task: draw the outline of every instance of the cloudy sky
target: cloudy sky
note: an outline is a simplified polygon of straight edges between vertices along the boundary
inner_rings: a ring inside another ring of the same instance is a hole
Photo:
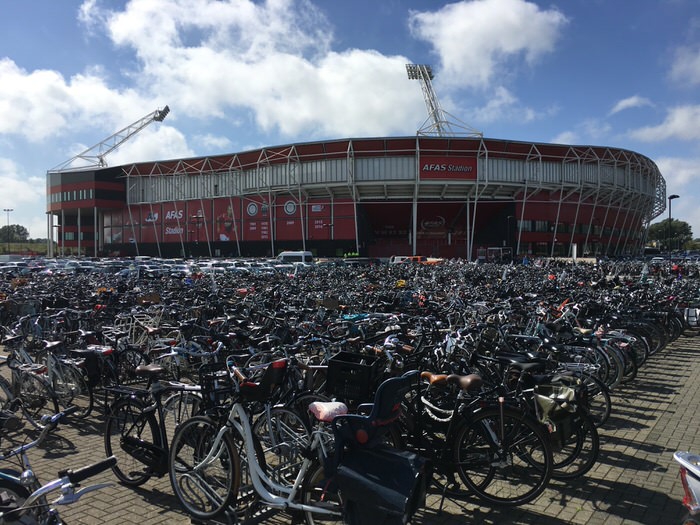
[[[655,160],[667,182],[667,193],[682,196],[673,203],[673,217],[690,222],[695,238],[700,236],[700,4],[695,0],[466,0],[450,3],[433,0],[53,0],[0,0],[0,206],[13,209],[9,222],[26,226],[32,237],[46,237],[45,172],[166,104],[172,109],[165,122],[150,125],[106,158],[108,164],[238,152],[259,147],[332,138],[415,134],[427,117],[419,83],[406,79],[405,63],[431,64],[435,74],[434,87],[444,108],[464,123],[492,138],[627,148]]]

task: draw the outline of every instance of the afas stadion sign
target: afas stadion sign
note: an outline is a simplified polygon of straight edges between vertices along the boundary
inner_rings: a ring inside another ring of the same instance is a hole
[[[475,180],[477,177],[477,158],[443,157],[435,157],[421,156],[419,165],[420,173],[420,179],[447,180]]]

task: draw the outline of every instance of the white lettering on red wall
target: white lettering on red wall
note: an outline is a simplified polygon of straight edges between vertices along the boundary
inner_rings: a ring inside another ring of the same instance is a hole
[[[475,180],[477,177],[477,158],[448,157],[438,157],[420,156],[420,179],[433,179],[448,180],[452,179],[469,180]]]

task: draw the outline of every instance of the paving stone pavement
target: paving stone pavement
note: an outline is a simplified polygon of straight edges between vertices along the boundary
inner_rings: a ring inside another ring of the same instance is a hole
[[[426,509],[420,512],[413,523],[417,525],[496,524],[527,524],[560,525],[564,524],[623,525],[679,524],[685,512],[681,503],[683,490],[672,455],[675,450],[700,451],[700,418],[696,417],[700,402],[700,337],[682,337],[648,362],[640,371],[636,380],[617,391],[613,397],[613,414],[604,429],[600,429],[601,453],[597,465],[583,478],[571,481],[552,481],[549,488],[533,503],[514,509],[489,508],[473,498],[465,501],[446,499],[442,511],[438,512],[440,497],[434,494],[429,495]],[[141,488],[133,489],[115,484],[106,489],[88,494],[77,503],[60,509],[61,515],[69,524],[106,524],[175,525],[192,523],[187,515],[180,510],[166,478],[149,480]],[[32,467],[41,480],[49,481],[59,469],[82,466],[104,457],[102,422],[97,416],[79,423],[63,425],[41,448],[30,452]],[[290,524],[291,516],[279,513],[257,521],[268,524]],[[115,481],[109,471],[91,480],[95,482]]]

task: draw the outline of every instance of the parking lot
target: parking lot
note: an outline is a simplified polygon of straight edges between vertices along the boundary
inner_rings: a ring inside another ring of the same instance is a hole
[[[491,524],[666,524],[680,523],[684,510],[681,504],[683,492],[676,463],[672,460],[673,452],[680,449],[700,451],[700,425],[696,416],[700,394],[700,337],[682,337],[648,362],[634,382],[615,393],[613,415],[601,433],[601,454],[598,464],[583,478],[568,482],[554,481],[541,497],[533,503],[516,509],[497,509],[484,506],[474,499],[463,501],[447,499],[439,512],[440,494],[430,494],[426,509],[420,512],[414,523],[451,525],[464,523]],[[115,484],[108,488],[87,495],[77,503],[60,509],[61,515],[69,524],[190,524],[190,520],[179,508],[167,478],[151,480],[136,490]],[[59,469],[83,466],[105,456],[99,415],[79,423],[65,425],[40,448],[29,453],[33,469],[41,480],[48,481]],[[291,517],[285,514],[268,514],[259,522],[276,524],[291,523]],[[92,479],[95,482],[114,481],[110,471]]]

